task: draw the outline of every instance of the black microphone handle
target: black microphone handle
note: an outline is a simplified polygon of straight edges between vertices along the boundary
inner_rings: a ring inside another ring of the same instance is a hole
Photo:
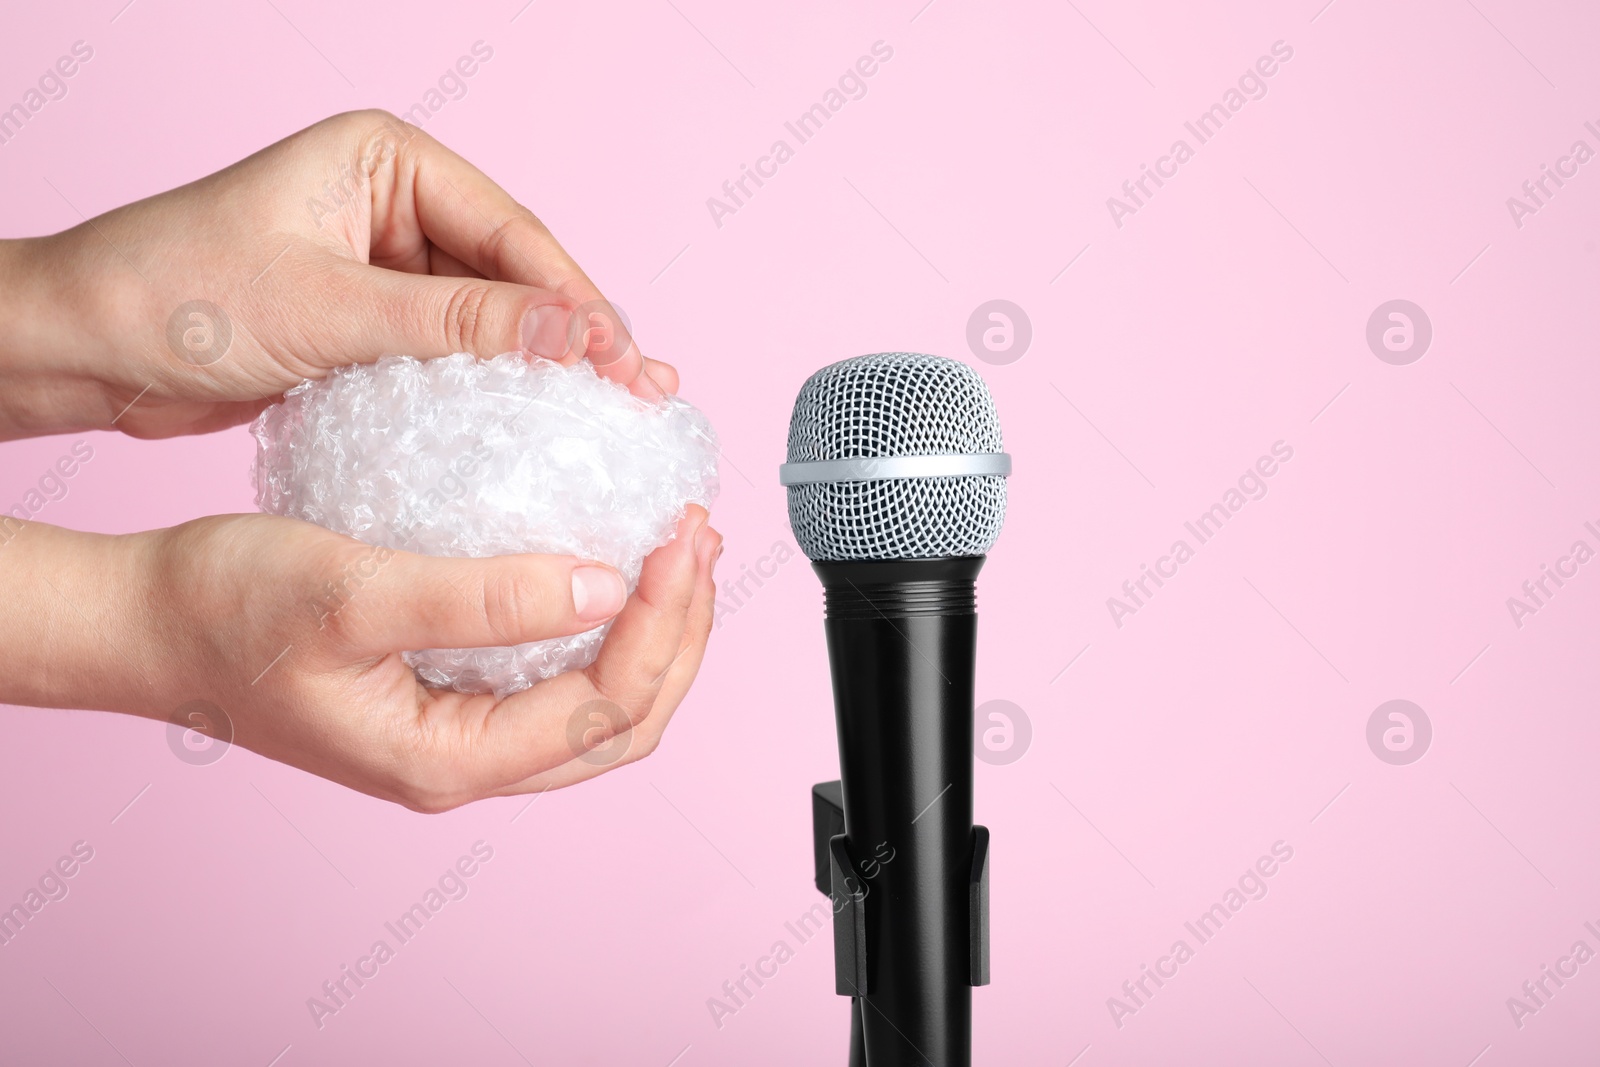
[[[971,1067],[971,993],[975,968],[971,881],[974,857],[973,788],[973,714],[976,625],[975,584],[984,556],[921,560],[814,562],[825,589],[827,639],[838,729],[846,843],[862,908],[866,987],[856,1002],[867,1062],[873,1067]]]

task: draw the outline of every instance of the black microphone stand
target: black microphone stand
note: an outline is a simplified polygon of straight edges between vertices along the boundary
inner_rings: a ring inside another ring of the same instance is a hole
[[[973,680],[976,635],[975,580],[984,556],[927,560],[813,562],[824,585],[828,642],[841,758],[841,780],[816,785],[812,792],[816,887],[832,899],[837,993],[852,997],[851,1067],[971,1067],[971,988],[989,982],[988,891],[988,830],[973,823]]]

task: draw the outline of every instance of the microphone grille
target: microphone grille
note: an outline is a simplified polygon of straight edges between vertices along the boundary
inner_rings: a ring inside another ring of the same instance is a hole
[[[801,388],[793,410],[788,439],[788,462],[998,453],[1004,450],[995,404],[982,378],[965,363],[936,356],[898,352],[860,356],[835,363],[813,374]],[[788,498],[791,525],[801,550],[812,560],[864,560],[968,556],[988,553],[998,536],[1006,509],[1006,479],[997,473],[819,482],[789,485]]]

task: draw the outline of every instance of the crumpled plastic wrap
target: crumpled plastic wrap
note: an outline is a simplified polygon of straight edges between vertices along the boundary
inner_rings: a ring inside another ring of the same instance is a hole
[[[646,554],[669,541],[689,502],[709,507],[717,492],[717,444],[709,423],[696,408],[674,397],[645,402],[597,375],[586,361],[569,367],[512,353],[481,361],[466,353],[425,361],[386,355],[374,364],[343,368],[321,381],[303,383],[261,414],[251,429],[258,443],[255,482],[259,509],[307,521],[378,546],[435,556],[476,557],[525,552],[571,554],[618,567],[633,592]],[[404,657],[426,684],[503,696],[595,660],[610,623],[582,634],[505,648],[410,650]]]

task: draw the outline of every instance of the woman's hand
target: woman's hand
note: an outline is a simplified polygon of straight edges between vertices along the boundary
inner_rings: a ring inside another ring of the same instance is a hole
[[[512,350],[568,363],[587,357],[604,374],[644,397],[677,390],[677,374],[666,364],[643,360],[612,306],[536,217],[477,169],[423,132],[382,111],[365,111],[329,118],[207,178],[104,214],[53,237],[0,243],[0,311],[12,325],[0,357],[7,395],[0,396],[0,439],[111,427],[141,438],[208,432],[246,421],[302,378],[321,378],[334,368],[395,352],[426,358],[464,351],[486,358]]]
[[[713,567],[721,542],[702,508],[692,505],[672,541],[647,557],[635,594],[624,602],[622,577],[605,565],[563,556],[513,555],[479,559],[450,559],[386,552],[297,520],[267,516],[219,516],[152,533],[107,538],[29,522],[2,544],[12,597],[0,616],[0,644],[13,658],[0,678],[0,702],[128,711],[216,733],[272,758],[419,811],[439,812],[479,798],[530,792],[572,784],[650,754],[699,669],[714,615]],[[582,632],[616,616],[596,662],[503,699],[424,688],[399,654],[409,649],[504,646]]]

